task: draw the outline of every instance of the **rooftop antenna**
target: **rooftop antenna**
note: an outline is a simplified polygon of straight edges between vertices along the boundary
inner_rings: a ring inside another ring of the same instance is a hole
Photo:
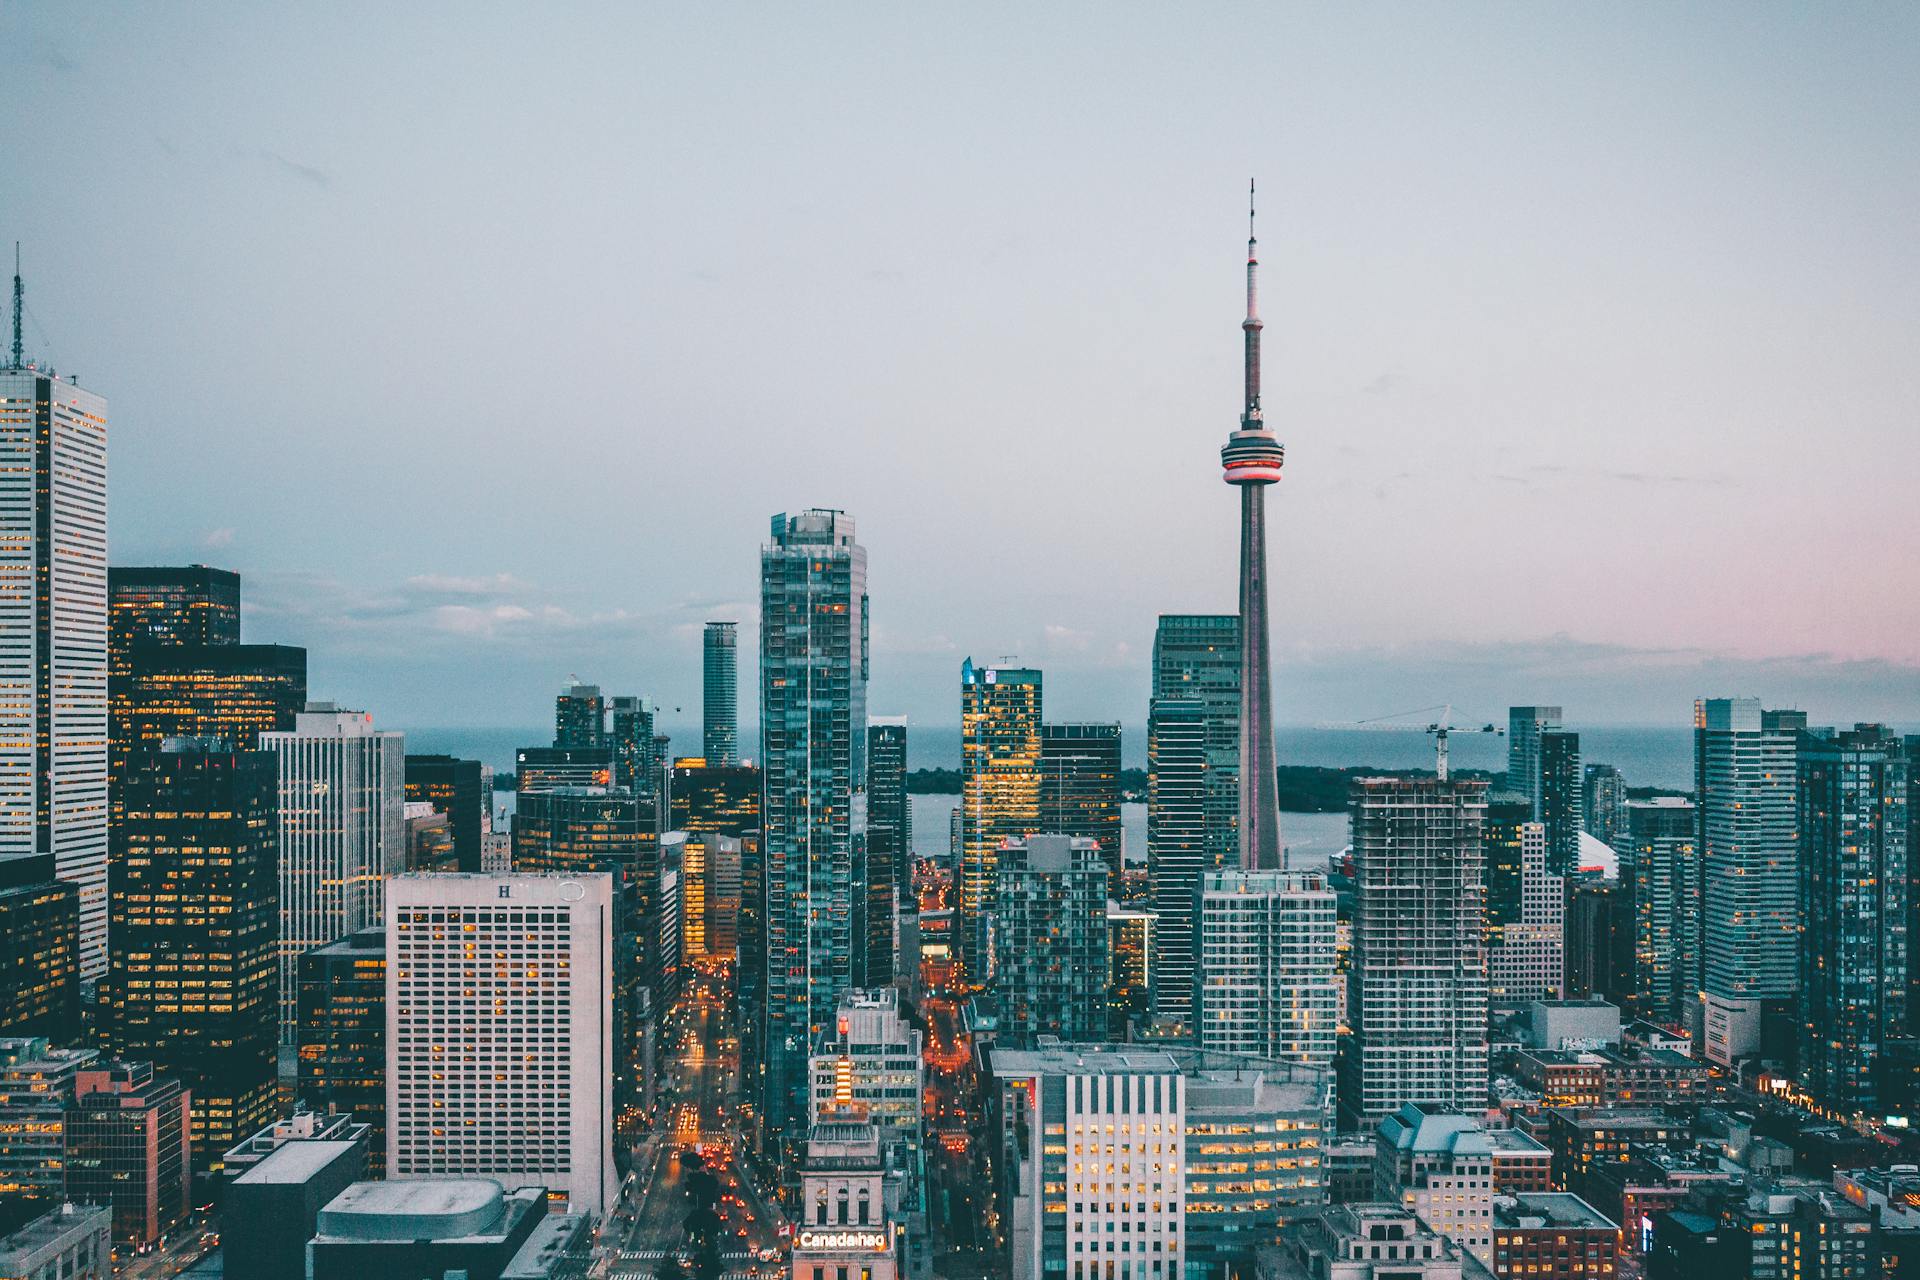
[[[16,370],[24,368],[23,347],[23,327],[24,293],[22,277],[20,271],[20,243],[16,241],[16,267],[13,279],[12,314],[12,339],[10,368]]]

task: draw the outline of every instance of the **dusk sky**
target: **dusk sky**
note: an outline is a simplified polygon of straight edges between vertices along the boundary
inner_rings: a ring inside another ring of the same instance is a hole
[[[1346,720],[1448,700],[1485,719],[1532,700],[1564,703],[1570,723],[1684,723],[1695,695],[1755,695],[1829,721],[1920,716],[1920,6],[1889,5],[815,6],[60,5],[23,0],[0,11],[0,238],[24,244],[29,351],[110,398],[114,562],[220,564],[243,574],[248,639],[307,645],[314,690],[397,726],[541,724],[569,673],[697,712],[700,623],[741,621],[743,738],[752,739],[757,550],[772,512],[827,505],[854,512],[871,561],[874,711],[957,724],[959,663],[1011,655],[1044,668],[1052,716],[1144,722],[1155,614],[1233,610],[1238,509],[1217,462],[1238,410],[1246,179],[1260,178],[1267,416],[1287,446],[1287,479],[1269,494],[1278,720]]]

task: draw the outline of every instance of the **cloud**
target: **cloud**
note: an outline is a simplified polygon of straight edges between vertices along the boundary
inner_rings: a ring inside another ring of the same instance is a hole
[[[1574,478],[1596,479],[1632,485],[1714,487],[1730,486],[1735,482],[1725,473],[1695,473],[1648,471],[1577,466],[1549,463],[1541,463],[1524,467],[1517,473],[1495,473],[1492,478],[1506,483],[1532,486],[1543,479]]]
[[[201,540],[202,547],[208,549],[219,549],[232,546],[235,540],[236,532],[232,527],[220,527],[208,531]]]
[[[1408,380],[1405,374],[1392,371],[1388,371],[1380,374],[1364,385],[1363,390],[1366,394],[1381,395],[1392,393],[1404,387]]]
[[[324,189],[332,184],[332,176],[323,170],[291,159],[271,149],[262,148],[260,152],[261,157],[276,165],[289,174]]]

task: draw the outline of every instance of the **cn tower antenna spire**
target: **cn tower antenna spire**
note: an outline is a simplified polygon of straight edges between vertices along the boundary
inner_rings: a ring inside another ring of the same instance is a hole
[[[1258,268],[1257,243],[1254,232],[1255,208],[1255,181],[1249,180],[1249,229],[1247,269],[1247,314],[1243,324],[1245,354],[1243,423],[1256,424],[1261,421],[1260,390],[1261,368],[1260,333],[1263,326],[1258,313],[1257,272]]]
[[[20,243],[16,241],[16,261],[13,279],[12,312],[12,335],[10,368],[17,370],[24,367],[23,344],[23,325],[24,295],[23,282],[20,270]]]

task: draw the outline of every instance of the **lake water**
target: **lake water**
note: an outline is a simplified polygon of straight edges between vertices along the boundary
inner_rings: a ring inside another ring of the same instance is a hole
[[[1306,869],[1324,868],[1332,857],[1348,844],[1348,814],[1342,813],[1282,813],[1281,828],[1290,866]],[[951,817],[960,797],[951,794],[911,795],[914,852],[921,857],[946,859],[950,853],[949,833]],[[1122,804],[1123,849],[1128,863],[1144,865],[1146,858],[1146,804]]]
[[[1276,734],[1277,759],[1281,764],[1325,767],[1432,768],[1433,742],[1422,732],[1282,727]],[[1631,784],[1690,790],[1692,783],[1692,742],[1690,726],[1574,726],[1581,733],[1584,762],[1614,764]],[[404,728],[408,752],[443,753],[479,760],[502,772],[511,771],[517,747],[550,743],[551,727]],[[958,727],[914,725],[909,732],[910,765],[914,768],[957,768],[961,757]],[[1455,732],[1450,753],[1457,768],[1499,771],[1505,769],[1507,744],[1501,735]],[[1144,768],[1145,731],[1129,724],[1123,730],[1123,757],[1128,767]],[[677,755],[697,752],[700,736],[697,726],[665,726]]]

